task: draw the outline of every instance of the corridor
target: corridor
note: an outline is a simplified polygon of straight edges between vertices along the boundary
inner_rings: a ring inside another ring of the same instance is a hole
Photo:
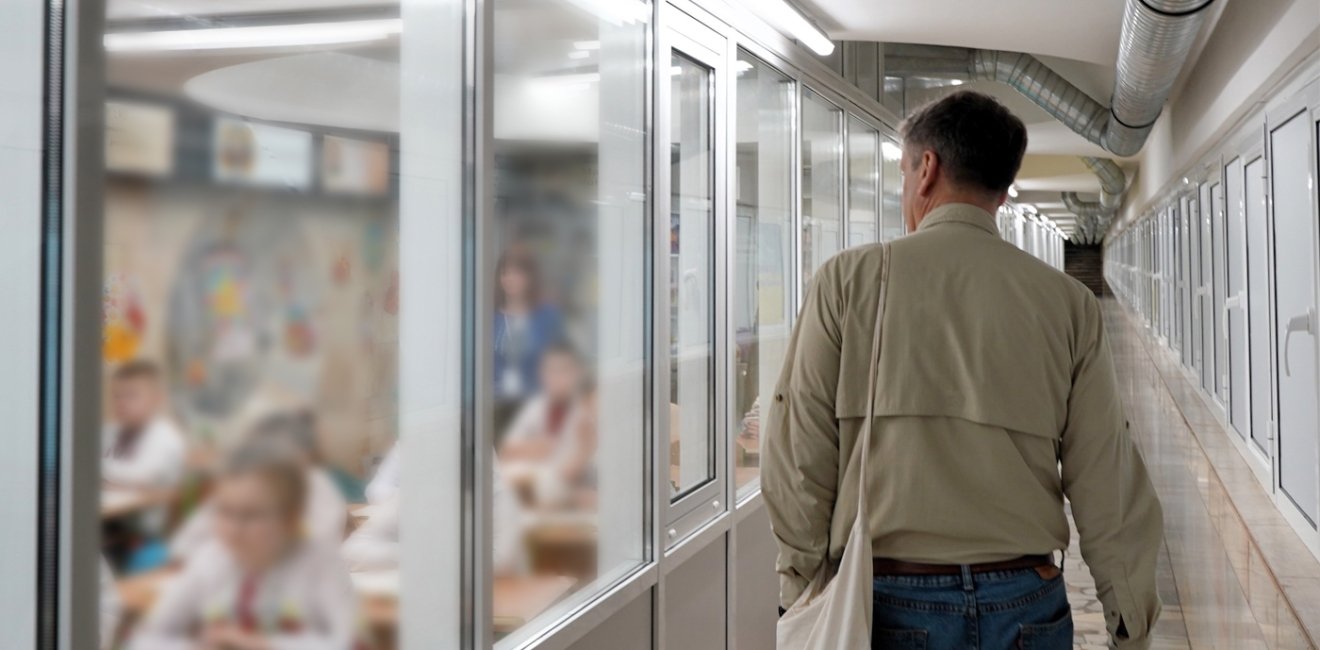
[[[1210,413],[1180,367],[1115,300],[1104,299],[1106,322],[1131,428],[1142,449],[1165,512],[1166,538],[1159,579],[1164,611],[1155,636],[1153,648],[1298,649],[1313,648],[1320,637],[1320,565],[1280,515],[1219,422]],[[1107,639],[1093,589],[1073,539],[1065,567],[1076,624],[1075,644],[1078,649],[1106,648]]]

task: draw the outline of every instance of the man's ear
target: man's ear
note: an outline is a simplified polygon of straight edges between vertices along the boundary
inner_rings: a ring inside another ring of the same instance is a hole
[[[938,156],[933,150],[925,150],[922,154],[919,170],[918,185],[917,191],[920,196],[928,196],[932,194],[937,181],[942,171]]]

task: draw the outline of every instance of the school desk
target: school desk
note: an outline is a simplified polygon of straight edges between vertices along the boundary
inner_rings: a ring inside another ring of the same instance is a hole
[[[739,466],[759,466],[760,452],[760,443],[759,438],[751,438],[739,435],[735,439],[738,449],[738,453],[741,458],[738,463]]]
[[[508,576],[494,578],[492,588],[492,624],[496,634],[506,634],[518,628],[571,592],[578,581],[571,577],[548,575]],[[362,602],[364,618],[379,636],[392,639],[396,633],[398,621],[399,575],[397,571],[371,571],[352,574]]]
[[[134,488],[104,485],[101,492],[101,516],[102,520],[119,518],[155,507],[169,504],[175,499],[177,492],[171,489]]]
[[[597,567],[598,530],[596,513],[593,509],[580,511],[554,511],[532,512],[523,533],[532,570],[536,574],[569,575],[585,581],[594,579]]]

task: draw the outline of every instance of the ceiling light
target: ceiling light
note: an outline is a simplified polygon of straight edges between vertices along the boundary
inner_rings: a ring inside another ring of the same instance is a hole
[[[950,84],[954,86],[959,86],[964,84],[964,81],[959,79],[954,79],[950,81]]]
[[[583,59],[587,58],[591,56],[591,51],[587,50],[574,50],[568,54],[568,58],[573,59]]]
[[[744,0],[744,4],[751,10],[760,15],[781,31],[799,41],[820,56],[827,56],[834,52],[835,45],[825,33],[810,23],[800,12],[783,0]]]
[[[601,19],[616,25],[625,24],[631,24],[636,22],[647,23],[649,18],[649,6],[641,0],[568,0],[583,10]]]
[[[1019,193],[1015,184],[1009,186],[1007,193],[1010,197],[1015,198],[1019,197]]]
[[[600,40],[593,40],[589,41],[578,41],[573,44],[575,49],[584,51],[599,50],[601,46]]]
[[[103,36],[104,47],[110,52],[135,52],[282,47],[337,44],[380,40],[402,33],[402,20],[388,19],[194,29],[161,31],[108,33]]]

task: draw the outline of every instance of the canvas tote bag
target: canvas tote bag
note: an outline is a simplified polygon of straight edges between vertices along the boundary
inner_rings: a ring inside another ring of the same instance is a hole
[[[873,591],[872,549],[868,521],[867,467],[874,414],[874,398],[882,321],[884,313],[889,272],[889,245],[882,246],[883,258],[868,381],[866,416],[861,431],[861,461],[858,476],[859,486],[856,516],[837,572],[831,565],[827,556],[804,592],[779,620],[777,627],[777,650],[869,650],[871,646]]]

